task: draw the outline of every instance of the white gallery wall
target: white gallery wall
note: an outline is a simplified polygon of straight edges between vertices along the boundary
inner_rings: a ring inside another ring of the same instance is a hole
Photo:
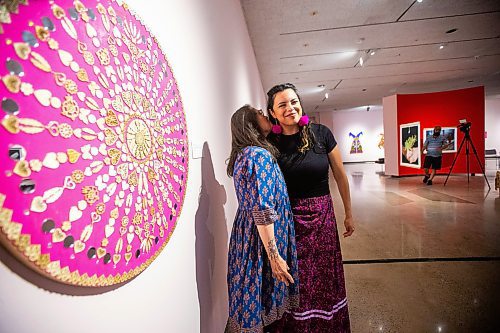
[[[398,135],[399,129],[397,123],[397,95],[393,95],[391,96],[387,96],[383,98],[383,107],[382,114],[384,126],[384,136],[385,140],[384,144],[385,148],[384,160],[385,166],[385,173],[388,175],[399,175],[399,157],[389,153],[397,151],[399,146],[398,139]]]
[[[156,0],[152,1],[128,0],[129,6],[139,14],[163,47],[178,83],[186,114],[189,138],[197,153],[203,153],[203,158],[190,159],[188,186],[183,209],[170,242],[156,260],[141,274],[127,284],[110,290],[73,288],[45,279],[21,265],[2,248],[0,254],[0,332],[10,333],[47,332],[94,332],[164,332],[177,333],[200,332],[223,332],[227,315],[227,290],[226,283],[228,235],[237,206],[232,181],[226,176],[225,162],[230,150],[230,131],[229,124],[231,113],[246,102],[264,108],[265,98],[240,2],[231,0]]]
[[[374,161],[384,157],[384,148],[378,146],[383,133],[383,126],[382,107],[372,106],[368,112],[365,106],[361,108],[328,112],[322,112],[320,115],[321,123],[325,125],[331,129],[341,151],[342,157],[344,162],[359,162]],[[362,152],[359,151],[351,153],[353,142],[356,136],[362,148]]]
[[[486,134],[485,145],[485,149],[496,149],[498,154],[500,154],[500,96],[497,96],[497,98],[489,98],[485,100],[485,128]]]
[[[496,96],[496,98],[490,98],[485,100],[485,149],[496,149],[497,155],[500,155],[500,96]],[[486,159],[485,166],[486,170],[498,170],[498,161],[491,159]]]

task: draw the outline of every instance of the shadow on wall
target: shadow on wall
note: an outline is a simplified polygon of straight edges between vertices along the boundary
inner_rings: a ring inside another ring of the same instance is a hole
[[[200,309],[200,333],[215,333],[224,331],[228,311],[227,272],[227,260],[228,242],[227,223],[224,208],[227,198],[224,186],[219,183],[215,177],[214,168],[208,143],[205,142],[203,148],[203,156],[201,165],[202,181],[199,197],[199,205],[195,216],[196,254],[196,274],[198,294]]]

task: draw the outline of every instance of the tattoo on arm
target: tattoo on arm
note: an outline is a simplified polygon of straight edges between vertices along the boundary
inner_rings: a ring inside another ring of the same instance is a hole
[[[274,238],[268,241],[268,251],[269,259],[271,260],[275,260],[277,259],[279,255],[276,243]]]

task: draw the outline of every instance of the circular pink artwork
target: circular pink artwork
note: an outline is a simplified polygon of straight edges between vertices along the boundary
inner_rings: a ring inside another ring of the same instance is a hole
[[[45,1],[39,0],[0,10],[0,100],[0,240],[18,258],[43,274],[67,284],[86,286],[106,286],[126,281],[143,271],[158,255],[166,245],[174,229],[182,207],[186,188],[188,160],[188,146],[185,116],[176,81],[164,54],[155,39],[137,16],[122,1]]]

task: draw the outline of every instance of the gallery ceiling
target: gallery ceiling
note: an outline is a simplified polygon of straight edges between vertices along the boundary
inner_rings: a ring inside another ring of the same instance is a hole
[[[416,93],[449,90],[484,85],[487,96],[500,98],[500,0],[316,0],[312,1],[296,0],[241,0],[265,92],[276,83],[291,82],[298,86],[306,111],[318,112],[381,106],[383,97],[399,93]]]

